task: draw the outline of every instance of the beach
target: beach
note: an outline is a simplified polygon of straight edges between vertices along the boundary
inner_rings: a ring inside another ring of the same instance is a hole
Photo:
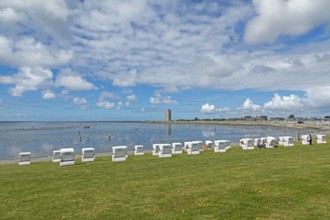
[[[329,134],[330,129],[328,125],[307,123],[301,124],[289,122],[237,121],[208,121],[199,120],[197,121],[173,121],[169,122],[159,121],[135,122],[10,122],[0,122],[0,137],[2,141],[0,144],[0,164],[17,163],[19,152],[31,152],[32,162],[45,161],[51,161],[53,150],[70,147],[74,148],[77,158],[81,153],[81,149],[87,147],[91,147],[95,148],[97,156],[110,156],[112,151],[112,146],[128,146],[128,151],[133,152],[134,145],[143,145],[146,152],[150,151],[153,143],[163,143],[182,142],[196,140],[202,141],[211,140],[211,141],[224,139],[230,141],[232,146],[238,146],[240,138],[256,138],[270,136],[279,137],[277,136],[289,135],[298,138],[298,135],[309,134]]]

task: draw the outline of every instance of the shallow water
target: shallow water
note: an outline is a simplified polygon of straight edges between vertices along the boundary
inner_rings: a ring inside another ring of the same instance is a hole
[[[73,147],[75,151],[80,153],[82,147],[94,147],[97,153],[102,153],[111,152],[111,146],[126,145],[130,150],[134,150],[134,145],[142,144],[147,149],[151,149],[152,143],[166,143],[199,140],[203,141],[208,140],[226,139],[231,141],[231,143],[239,143],[239,139],[246,137],[252,138],[257,137],[290,135],[294,137],[298,134],[308,134],[313,132],[313,130],[307,129],[298,129],[285,127],[246,125],[227,125],[193,124],[171,124],[155,123],[133,122],[0,122],[0,160],[17,159],[20,152],[29,151],[32,157],[38,157],[51,156],[53,151],[65,147]],[[90,128],[83,128],[88,125]]]

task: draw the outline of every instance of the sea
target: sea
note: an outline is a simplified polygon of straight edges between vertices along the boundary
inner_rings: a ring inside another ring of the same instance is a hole
[[[95,122],[83,122],[0,122],[0,160],[6,160],[17,159],[20,152],[31,152],[32,158],[45,157],[51,156],[53,151],[68,147],[74,148],[76,153],[81,153],[81,149],[85,147],[91,147],[95,148],[96,153],[110,153],[113,146],[127,146],[130,151],[134,150],[134,145],[143,145],[146,150],[151,149],[153,143],[166,143],[192,141],[220,140],[224,139],[237,144],[241,138],[251,138],[271,136],[276,137],[289,135],[295,137],[299,134],[308,134],[316,132],[310,129],[302,129],[283,127],[260,125],[237,125],[203,124],[150,123],[148,122],[103,122],[99,121]]]

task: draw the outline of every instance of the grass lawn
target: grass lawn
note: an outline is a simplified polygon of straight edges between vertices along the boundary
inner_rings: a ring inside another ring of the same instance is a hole
[[[58,163],[46,162],[35,162],[28,166],[19,166],[15,164],[0,165],[0,219],[330,219],[330,144],[323,144],[308,146],[303,146],[296,143],[294,147],[281,147],[274,149],[257,149],[245,152],[236,146],[225,153],[205,152],[199,155],[175,155],[171,158],[158,158],[150,155],[138,156],[129,155],[127,162],[111,163],[111,157],[97,157],[95,162],[82,163],[77,158],[75,166],[67,167],[60,167]]]

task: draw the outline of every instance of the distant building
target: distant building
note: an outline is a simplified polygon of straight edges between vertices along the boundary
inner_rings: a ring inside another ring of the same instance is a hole
[[[252,120],[252,116],[241,116],[241,120]]]
[[[274,117],[269,120],[273,121],[285,121],[285,118],[281,117]]]
[[[171,121],[171,111],[172,110],[169,109],[165,110],[165,121]]]
[[[259,115],[261,116],[256,116],[256,120],[263,121],[267,121],[268,120],[268,116],[266,115]]]

